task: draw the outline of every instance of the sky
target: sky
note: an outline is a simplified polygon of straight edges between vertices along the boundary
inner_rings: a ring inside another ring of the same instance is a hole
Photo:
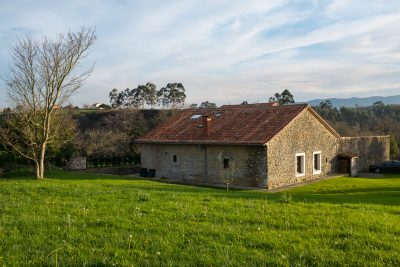
[[[53,37],[62,32],[79,30],[82,25],[96,27],[97,40],[84,64],[95,64],[95,70],[70,101],[75,105],[91,104],[97,102],[109,103],[108,93],[114,88],[122,90],[135,87],[146,82],[153,82],[160,88],[171,82],[181,82],[185,86],[187,96],[186,103],[199,103],[206,101],[222,104],[248,102],[266,102],[270,96],[287,88],[293,93],[296,101],[305,101],[317,98],[383,96],[400,94],[400,0],[312,0],[308,1],[296,0],[203,0],[199,1],[185,0],[178,1],[80,0],[59,1],[55,0],[0,0],[0,74],[5,75],[12,62],[10,52],[17,39],[28,35],[39,39],[45,36]],[[0,81],[0,107],[7,107],[5,82]]]

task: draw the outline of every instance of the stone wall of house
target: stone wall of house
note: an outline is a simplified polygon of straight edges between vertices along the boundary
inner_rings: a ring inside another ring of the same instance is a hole
[[[389,136],[367,136],[363,137],[342,137],[340,138],[338,154],[354,154],[358,156],[357,171],[367,171],[370,165],[378,163],[389,160],[390,154],[390,145]]]
[[[267,155],[268,161],[267,166],[268,188],[274,188],[304,181],[318,178],[331,173],[336,172],[337,166],[337,159],[336,155],[338,147],[338,138],[335,136],[324,126],[306,109],[292,121],[281,131],[267,143]],[[296,153],[305,153],[305,174],[302,176],[296,176]],[[318,175],[313,173],[313,152],[321,151],[321,171]]]
[[[224,159],[229,159],[229,166],[234,176],[234,185],[251,186],[265,186],[266,182],[266,156],[265,147],[261,146],[249,146],[195,145],[175,145],[153,144],[140,144],[139,148],[141,156],[141,164],[143,168],[152,169],[156,169],[156,177],[176,179],[197,183],[222,184],[221,175],[223,168]],[[174,156],[176,156],[176,162],[174,162]]]

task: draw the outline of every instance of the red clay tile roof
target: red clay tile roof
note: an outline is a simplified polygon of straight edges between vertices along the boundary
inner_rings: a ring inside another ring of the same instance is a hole
[[[248,145],[263,145],[279,132],[285,126],[301,112],[309,106],[306,104],[293,104],[295,105],[272,106],[259,105],[259,106],[248,105],[247,107],[228,106],[212,109],[187,109],[181,111],[166,122],[152,130],[146,135],[137,139],[135,143],[194,144],[225,144]],[[203,132],[203,128],[198,127],[203,124],[202,117],[195,119],[190,119],[194,115],[208,115],[211,119],[211,133],[209,137],[204,137]]]
[[[276,102],[271,102],[267,103],[262,103],[244,104],[223,105],[219,108],[248,108],[265,107],[277,106],[280,105]]]

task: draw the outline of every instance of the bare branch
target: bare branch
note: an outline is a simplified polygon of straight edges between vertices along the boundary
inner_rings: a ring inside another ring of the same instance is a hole
[[[75,92],[80,88],[85,80],[93,70],[93,65],[79,72],[77,68],[82,60],[87,57],[89,48],[93,45],[96,39],[94,27],[90,28],[82,27],[79,32],[69,32],[65,34],[60,34],[57,39],[53,40],[45,37],[39,41],[29,36],[17,41],[12,52],[13,65],[9,66],[9,73],[2,77],[6,85],[9,101],[13,108],[14,112],[6,121],[6,128],[2,129],[0,138],[11,147],[23,156],[39,163],[38,178],[43,178],[44,159],[47,144],[61,141],[63,135],[56,136],[60,133],[57,123],[62,123],[54,117],[54,106],[63,104]]]

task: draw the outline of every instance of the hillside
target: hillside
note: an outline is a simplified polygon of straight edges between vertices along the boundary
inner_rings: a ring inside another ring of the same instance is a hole
[[[374,178],[348,177],[336,178],[279,193],[215,189],[169,184],[121,176],[82,174],[74,172],[55,172],[47,174],[47,179],[39,182],[19,175],[11,179],[0,179],[0,266],[132,266],[228,266],[400,266],[399,233],[400,175],[388,175]]]
[[[381,101],[386,105],[389,104],[400,104],[400,95],[396,95],[394,96],[385,96],[387,97],[379,96],[374,96],[362,98],[357,97],[345,98],[338,98],[316,99],[306,102],[312,106],[316,106],[320,104],[320,102],[324,101],[329,100],[331,101],[333,106],[338,107],[355,107],[356,105],[365,107],[368,106],[372,106],[374,102]]]

